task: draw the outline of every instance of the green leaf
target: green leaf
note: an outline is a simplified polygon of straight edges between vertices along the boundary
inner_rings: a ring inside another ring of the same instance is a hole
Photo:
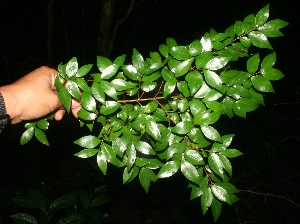
[[[73,77],[74,76],[75,76],[78,70],[78,64],[77,59],[78,58],[74,57],[67,63],[66,68],[66,73],[69,78]]]
[[[211,51],[207,51],[209,52],[203,52],[199,55],[196,58],[196,62],[195,62],[197,70],[198,69],[200,69],[205,67],[209,60],[210,61],[213,57],[213,55]]]
[[[264,72],[263,76],[269,80],[276,81],[281,79],[285,76],[284,75],[280,70],[274,68],[270,68],[270,69],[264,71]]]
[[[245,98],[242,98],[236,102],[236,106],[239,108],[241,108],[246,112],[250,112],[256,110],[258,107],[258,105],[254,100]]]
[[[226,202],[229,204],[231,204],[231,201],[227,191],[226,190],[226,189],[221,186],[217,183],[213,185],[212,184],[211,189],[213,194],[217,199],[221,201]]]
[[[97,116],[98,115],[92,112],[87,111],[83,108],[81,108],[77,113],[78,117],[83,120],[90,121],[96,120],[95,119]]]
[[[275,19],[268,22],[258,28],[259,31],[264,34],[268,37],[278,37],[283,36],[282,32],[280,31],[279,30],[279,29],[284,27],[288,25],[288,23],[284,21],[279,19]]]
[[[137,85],[131,82],[128,82],[122,79],[113,79],[111,82],[116,90],[118,91],[122,91],[132,88],[136,86]]]
[[[94,112],[96,111],[96,102],[94,98],[90,93],[84,92],[83,92],[81,96],[81,103],[84,109],[85,108],[87,111]]]
[[[167,149],[166,154],[166,160],[167,160],[171,159],[174,155],[175,154],[182,154],[186,148],[186,146],[187,146],[185,141],[180,142],[182,143],[174,142],[176,143],[170,143],[170,145]]]
[[[215,223],[216,222],[220,216],[222,208],[222,203],[215,198],[213,198],[211,206],[212,213],[214,218]]]
[[[93,66],[93,64],[88,64],[86,65],[85,65],[80,68],[79,69],[76,75],[76,77],[82,77],[86,75],[91,69]]]
[[[185,77],[185,81],[186,79],[190,92],[190,94],[193,95],[199,90],[203,83],[203,78],[200,72],[198,71],[191,71],[193,72],[189,72]]]
[[[137,81],[141,80],[140,79],[140,74],[137,69],[138,68],[136,68],[132,65],[126,65],[122,67],[123,70],[126,76],[132,80]]]
[[[97,66],[100,71],[100,72],[104,72],[104,71],[108,66],[112,65],[112,64],[111,60],[105,57],[101,56],[97,56]]]
[[[109,115],[115,112],[120,108],[121,104],[115,101],[106,101],[100,108],[100,113],[104,115]]]
[[[190,95],[189,89],[187,84],[186,81],[179,81],[178,83],[177,81],[177,86],[178,90],[182,93],[184,97],[189,97]]]
[[[265,92],[275,92],[271,83],[268,79],[261,75],[257,75],[257,76],[252,77],[251,81],[252,81],[254,88],[258,90],[258,91]]]
[[[23,145],[29,142],[32,138],[34,134],[35,128],[33,127],[28,128],[26,131],[25,130],[21,137],[20,144]]]
[[[170,49],[169,53],[175,58],[178,60],[186,60],[190,58],[190,54],[188,48],[184,46],[175,46],[171,48]]]
[[[232,166],[229,160],[223,155],[219,155],[220,160],[222,164],[222,165],[226,171],[227,171],[230,176],[232,176]]]
[[[217,130],[210,126],[206,125],[205,125],[201,127],[201,130],[205,137],[209,138],[208,139],[221,142],[222,140],[220,135]]]
[[[188,134],[193,128],[193,124],[191,122],[185,121],[185,122],[183,121],[178,123],[177,123],[175,127],[172,128],[172,132],[179,134]]]
[[[136,160],[136,150],[134,144],[130,144],[127,149],[126,152],[128,158],[127,165],[128,170],[130,170],[132,167]]]
[[[206,33],[201,39],[200,41],[202,46],[202,51],[205,52],[211,52],[212,48],[212,41],[210,36],[209,33]]]
[[[233,158],[243,155],[243,153],[238,150],[234,149],[226,149],[219,154],[229,158]]]
[[[76,79],[75,81],[79,88],[86,92],[90,92],[91,91],[89,86],[88,86],[86,81],[82,78],[76,78]]]
[[[106,81],[102,81],[100,84],[100,85],[102,89],[107,95],[116,100],[118,100],[118,98],[116,90],[113,85],[112,83]]]
[[[261,48],[273,49],[269,42],[267,38],[262,32],[257,31],[253,31],[248,34],[248,38],[249,37],[251,43],[255,46]]]
[[[100,139],[96,137],[91,135],[87,135],[87,136],[82,137],[78,139],[75,141],[73,142],[76,144],[84,148],[93,148],[100,144],[101,140]]]
[[[114,60],[113,64],[114,64],[118,67],[122,66],[125,60],[126,56],[124,53],[123,55],[119,56]]]
[[[113,64],[105,68],[101,74],[101,78],[104,79],[108,79],[114,76],[117,72],[119,68],[117,65]]]
[[[150,169],[146,167],[142,167],[144,168],[141,168],[139,175],[139,179],[142,186],[146,192],[147,193],[148,193],[150,185],[151,180],[152,181],[156,181],[157,178],[156,177],[155,173]]]
[[[277,53],[273,52],[272,53],[268,55],[263,59],[261,64],[261,68],[260,70],[262,74],[265,74],[266,71],[273,67],[276,61],[276,54]]]
[[[155,89],[157,85],[157,82],[150,82],[148,83],[144,83],[141,85],[141,89],[145,92],[149,92]]]
[[[182,161],[181,164],[181,171],[184,176],[189,180],[195,183],[199,183],[199,177],[200,177],[198,172],[194,165],[193,165],[190,163],[186,161]]]
[[[174,175],[178,170],[180,166],[181,165],[179,161],[170,161],[166,163],[165,163],[160,170],[157,175],[157,178],[166,178]]]
[[[209,60],[205,66],[205,69],[212,70],[218,70],[222,68],[227,65],[227,62],[228,64],[230,58],[226,57],[214,57],[210,60]]]
[[[209,85],[218,90],[222,92],[224,91],[224,86],[222,85],[222,81],[220,77],[215,72],[208,70],[204,70],[204,74],[205,80]]]
[[[77,201],[77,195],[75,194],[67,194],[62,196],[61,196],[57,198],[51,203],[50,207],[50,211],[57,210],[63,208],[67,208],[74,205]]]
[[[33,224],[38,224],[37,220],[31,215],[27,213],[16,213],[10,216],[14,222],[15,223]]]
[[[107,161],[105,156],[102,151],[100,151],[98,150],[97,158],[97,162],[98,166],[104,175],[106,175],[107,171]]]
[[[137,71],[141,72],[144,68],[144,60],[141,54],[134,48],[133,50],[132,61],[133,65],[137,70]]]
[[[189,70],[194,60],[194,58],[189,58],[191,59],[188,59],[179,63],[176,67],[175,70],[175,77],[179,77],[187,73]]]
[[[245,31],[243,22],[239,21],[236,21],[234,25],[234,31],[238,37],[239,36],[242,35]]]
[[[201,197],[201,203],[203,214],[204,216],[206,212],[211,205],[212,204],[213,196],[212,192],[210,187],[206,186],[203,186],[203,193]]]
[[[61,88],[58,92],[58,96],[62,104],[68,113],[70,112],[71,102],[71,96],[67,89],[63,88]]]
[[[155,155],[156,153],[152,147],[146,142],[142,141],[137,141],[139,142],[134,142],[134,144],[137,150],[146,155]]]
[[[35,128],[35,136],[39,142],[48,146],[50,146],[46,136],[43,130],[39,129],[40,128]]]
[[[258,12],[255,18],[255,22],[257,26],[260,26],[264,24],[267,20],[269,16],[269,4],[268,4]]]
[[[210,153],[208,159],[208,163],[211,169],[222,178],[223,178],[224,174],[223,176],[224,173],[223,169],[223,165],[218,154],[214,153]]]
[[[89,148],[91,149],[85,149],[79,152],[74,154],[76,156],[82,158],[88,158],[93,156],[97,154],[99,150],[97,149]]]
[[[193,56],[193,57],[198,55],[200,54],[202,50],[202,46],[200,41],[199,40],[195,40],[189,45],[189,49],[188,49],[191,56]]]
[[[76,99],[80,100],[81,94],[80,90],[76,82],[72,80],[69,80],[67,84],[67,87],[68,91],[71,95],[73,97]]]
[[[164,86],[164,92],[163,97],[166,98],[167,98],[167,96],[174,92],[174,91],[176,87],[176,80],[172,81],[167,81]]]
[[[161,141],[161,133],[159,129],[159,126],[158,125],[152,117],[149,117],[149,120],[147,117],[146,124],[146,132],[152,136],[155,140]]]
[[[250,57],[247,62],[247,71],[252,74],[256,72],[258,69],[259,64],[260,62],[260,58],[258,53],[256,53],[256,54]]]
[[[105,94],[101,84],[96,82],[93,82],[92,86],[91,87],[92,93],[95,99],[101,103],[103,104],[105,101]]]
[[[146,113],[150,113],[154,112],[157,108],[158,107],[158,103],[156,101],[152,101],[150,102],[145,106],[144,111]]]
[[[166,43],[169,48],[176,47],[177,45],[177,43],[175,39],[171,38],[166,38]]]
[[[169,51],[169,47],[164,44],[163,44],[159,46],[159,50],[162,55],[166,58],[168,55]]]

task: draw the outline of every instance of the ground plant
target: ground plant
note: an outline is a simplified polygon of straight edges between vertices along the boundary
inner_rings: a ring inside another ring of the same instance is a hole
[[[274,67],[277,59],[271,43],[272,38],[284,36],[280,30],[289,24],[281,19],[269,19],[269,4],[255,14],[250,14],[245,19],[237,21],[222,32],[218,32],[212,28],[200,38],[187,45],[179,45],[174,38],[167,38],[166,43],[160,45],[157,52],[151,52],[149,57],[142,56],[137,49],[133,49],[132,57],[121,55],[113,60],[98,55],[96,65],[89,64],[80,66],[75,56],[66,63],[58,65],[58,75],[54,86],[65,109],[69,112],[72,98],[81,101],[82,109],[78,112],[80,127],[89,129],[90,134],[81,137],[73,142],[83,148],[74,155],[81,158],[93,158],[105,176],[109,163],[123,170],[123,183],[126,184],[138,178],[141,185],[147,193],[151,184],[162,178],[169,178],[180,171],[186,179],[188,188],[191,190],[190,199],[200,200],[203,214],[210,208],[215,221],[219,218],[223,204],[231,205],[238,200],[237,194],[239,190],[230,182],[233,171],[231,160],[242,155],[241,151],[229,147],[235,134],[223,133],[218,123],[224,116],[246,118],[248,112],[252,112],[264,104],[264,95],[274,93],[272,82],[284,77],[283,73]],[[52,117],[25,124],[26,129],[21,138],[21,144],[26,144],[34,136],[43,144],[50,145],[45,133]]]

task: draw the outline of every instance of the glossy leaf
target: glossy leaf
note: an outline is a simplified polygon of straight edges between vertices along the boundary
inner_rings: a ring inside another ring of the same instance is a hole
[[[83,108],[81,108],[77,113],[78,117],[83,120],[90,121],[95,120],[95,119],[97,115],[95,113],[91,112],[88,111]]]
[[[108,79],[114,76],[117,72],[119,67],[114,64],[111,65],[105,68],[101,74],[101,78],[104,79]]]
[[[251,78],[253,79],[251,80],[255,89],[259,90],[257,91],[266,92],[274,92],[273,86],[272,85],[270,81],[263,76],[262,75],[258,75]]]
[[[86,74],[90,72],[90,71],[93,66],[93,64],[88,64],[86,65],[85,65],[79,68],[79,70],[77,72],[76,77],[82,77],[86,75]]]
[[[189,72],[185,77],[186,82],[187,80],[188,87],[190,91],[190,94],[193,95],[199,90],[203,83],[203,78],[200,72],[198,71],[191,71],[193,72]]]
[[[76,156],[82,158],[88,158],[93,156],[97,154],[99,150],[98,149],[94,149],[93,148],[89,149],[85,149],[79,152],[74,154]]]
[[[158,178],[166,178],[174,175],[178,170],[180,166],[180,162],[178,161],[170,161],[166,163],[165,163],[160,170],[157,175]]]
[[[210,187],[204,186],[203,189],[203,193],[201,197],[201,203],[203,214],[204,215],[210,206],[211,206],[213,198],[213,195]]]
[[[67,63],[66,68],[66,73],[69,78],[73,77],[74,76],[75,76],[78,70],[78,64],[77,59],[78,58],[74,57]]]
[[[81,92],[76,82],[72,80],[69,80],[67,84],[67,88],[69,93],[70,93],[72,97],[78,100],[80,100],[81,94]]]
[[[61,88],[58,92],[58,96],[61,102],[68,113],[69,113],[71,105],[71,96],[67,89],[63,88]]]
[[[214,72],[209,70],[204,70],[204,76],[207,83],[214,88],[222,92],[224,91],[224,87],[222,85],[222,81],[220,77]]]
[[[259,26],[263,25],[267,20],[269,16],[269,4],[268,4],[260,10],[256,15],[255,20],[256,25]]]
[[[163,97],[165,98],[174,92],[174,91],[176,87],[176,80],[172,81],[167,81],[164,86],[164,92]]]
[[[100,72],[104,72],[104,71],[108,66],[112,65],[112,64],[111,60],[105,57],[101,56],[97,56],[97,62],[98,70],[99,68]]]
[[[96,82],[93,82],[92,86],[91,87],[92,93],[94,98],[101,103],[104,103],[105,101],[105,94],[101,84]]]
[[[221,142],[222,140],[220,135],[216,129],[210,126],[206,125],[207,126],[203,126],[202,125],[201,130],[205,137],[209,138],[208,139]]]
[[[105,93],[106,94],[112,98],[116,100],[118,100],[117,92],[112,83],[106,81],[102,81],[100,84],[101,87]]]
[[[262,74],[265,74],[265,72],[273,67],[276,61],[276,54],[277,53],[273,52],[272,53],[268,55],[263,59],[261,64],[261,68],[260,70]]]
[[[103,104],[100,108],[100,113],[104,115],[108,115],[114,113],[121,105],[121,104],[115,101],[106,101],[105,104]]]
[[[273,49],[268,40],[266,36],[262,33],[258,31],[252,31],[252,32],[248,34],[248,36],[250,40],[251,43],[255,46],[261,48]]]
[[[21,137],[20,144],[23,145],[29,142],[32,138],[34,134],[35,130],[35,128],[33,127],[28,128],[26,131],[25,130]]]
[[[206,69],[211,70],[218,70],[222,68],[229,62],[229,58],[227,57],[215,57],[210,60],[209,60],[205,66]]]
[[[171,48],[170,49],[169,53],[175,58],[179,60],[186,60],[190,58],[190,54],[188,48],[184,46],[175,46]]]
[[[211,206],[212,213],[214,218],[215,223],[216,222],[220,216],[222,208],[222,203],[218,200],[215,198],[213,198]]]
[[[38,222],[31,214],[25,213],[16,213],[12,215],[11,214],[12,221],[13,219],[15,223],[19,223],[32,224],[38,224]]]
[[[247,71],[250,73],[255,73],[258,69],[258,68],[260,61],[259,55],[258,53],[254,55],[249,58],[247,62]]]
[[[194,150],[187,150],[184,154],[184,156],[187,162],[188,162],[194,165],[204,165],[205,163],[203,159],[203,158],[198,151]]]
[[[196,56],[200,54],[202,50],[202,46],[200,41],[199,40],[195,40],[189,45],[189,49],[188,49],[191,56]]]
[[[143,71],[141,70],[144,69],[144,59],[142,55],[134,48],[133,50],[132,59],[133,66],[139,71]]]
[[[99,168],[102,172],[105,176],[107,172],[107,161],[104,154],[103,153],[103,152],[98,150],[97,159],[97,163]]]
[[[184,121],[177,123],[175,127],[173,129],[172,127],[172,132],[179,134],[185,134],[189,133],[192,129],[193,128],[193,124],[190,122],[186,122],[188,121],[184,122],[182,122]]]
[[[178,77],[179,77],[187,73],[189,70],[194,59],[195,58],[191,58],[189,59],[188,59],[179,63],[175,70],[175,76]]]
[[[212,192],[215,197],[221,201],[226,202],[229,204],[231,204],[231,201],[227,191],[226,190],[226,189],[221,186],[217,183],[211,186],[211,188]]]
[[[134,144],[137,150],[146,155],[155,155],[156,153],[152,147],[146,142],[142,141],[137,141],[139,142],[134,142]]]
[[[39,142],[48,146],[50,146],[48,140],[44,131],[38,128],[35,128],[35,136]]]
[[[219,154],[229,158],[233,158],[243,155],[243,153],[238,150],[234,149],[227,149],[223,151]]]
[[[263,76],[269,80],[274,81],[276,81],[281,79],[285,76],[284,75],[280,70],[274,68],[270,68],[270,69],[264,71]]]
[[[199,181],[199,175],[197,170],[194,165],[193,165],[190,163],[186,161],[182,161],[181,164],[181,171],[184,176],[189,180],[195,183],[198,183]]]
[[[81,96],[81,103],[84,108],[88,111],[95,112],[96,110],[96,102],[92,95],[90,94],[91,93],[83,92]]]
[[[147,193],[148,193],[150,185],[151,180],[152,181],[156,181],[156,176],[154,172],[151,169],[144,167],[142,168],[141,169],[139,175],[139,179],[141,184],[146,192]]]
[[[101,140],[96,137],[91,135],[87,135],[87,136],[82,137],[78,139],[75,141],[73,142],[76,144],[82,147],[87,148],[93,148],[100,144]]]

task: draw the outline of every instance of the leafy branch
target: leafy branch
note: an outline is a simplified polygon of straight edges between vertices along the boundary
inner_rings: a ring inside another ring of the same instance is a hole
[[[230,148],[234,134],[223,135],[214,126],[223,115],[230,117],[237,116],[245,118],[247,113],[256,110],[260,105],[264,105],[264,94],[275,92],[271,83],[284,77],[281,71],[275,68],[276,54],[267,38],[283,36],[279,30],[289,24],[279,19],[267,21],[269,16],[269,5],[265,5],[256,15],[251,14],[242,21],[237,21],[220,34],[212,29],[200,39],[194,40],[190,45],[180,45],[172,38],[167,38],[166,43],[159,46],[158,52],[151,52],[150,57],[145,58],[134,48],[130,64],[124,64],[127,55],[118,56],[114,61],[98,55],[96,72],[91,74],[92,64],[80,67],[75,56],[69,62],[58,66],[58,74],[55,84],[60,100],[69,113],[72,98],[79,100],[83,107],[78,113],[81,127],[86,126],[92,133],[73,142],[83,148],[75,156],[86,158],[94,157],[101,171],[106,175],[108,162],[123,169],[123,183],[126,184],[138,177],[143,188],[148,192],[151,182],[155,182],[160,178],[168,178],[180,171],[186,179],[191,190],[191,199],[200,198],[203,214],[211,207],[215,221],[219,217],[223,203],[232,204],[238,200],[236,194],[240,191],[229,181],[234,173],[230,160],[243,154],[239,150]],[[42,133],[48,128],[37,123],[31,123],[26,126],[27,129],[21,137],[21,143],[26,144],[36,132]],[[48,142],[45,134],[36,135],[41,142]],[[99,133],[94,126],[101,127]],[[48,124],[47,120],[37,121]],[[263,49],[256,53],[256,49]]]

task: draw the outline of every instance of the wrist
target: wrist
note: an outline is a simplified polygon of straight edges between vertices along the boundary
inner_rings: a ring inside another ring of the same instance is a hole
[[[2,95],[0,91],[0,134],[3,128],[4,129],[5,126],[10,122],[10,118],[6,111],[6,109],[3,96]]]
[[[0,88],[0,92],[2,99],[3,109],[2,113],[5,113],[5,116],[9,117],[12,122],[13,124],[14,122],[12,121],[16,118],[14,109],[15,110],[14,106],[17,102],[15,100],[13,95],[13,91],[10,87],[9,85],[1,87]]]

